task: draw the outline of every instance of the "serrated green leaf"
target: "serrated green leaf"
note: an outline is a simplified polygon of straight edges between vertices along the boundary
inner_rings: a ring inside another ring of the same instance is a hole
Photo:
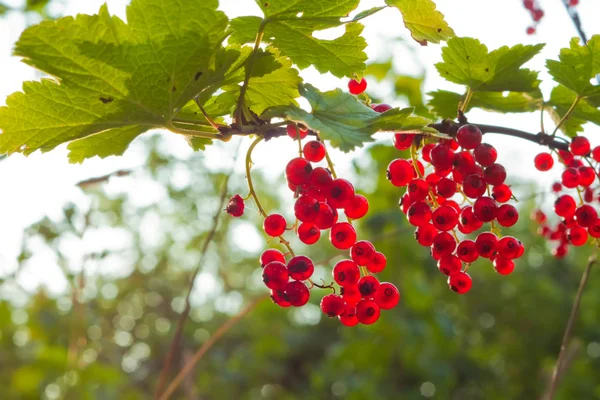
[[[442,57],[444,61],[435,65],[441,76],[451,82],[468,86],[474,91],[502,91],[529,92],[534,90],[538,87],[540,82],[537,78],[537,72],[520,67],[538,53],[544,46],[543,44],[533,45],[517,45],[510,48],[506,46],[489,52],[486,46],[476,39],[455,37],[449,40],[446,47],[442,48]]]
[[[436,10],[436,4],[431,0],[386,0],[386,4],[397,8],[402,13],[404,24],[411,32],[413,39],[422,45],[427,45],[427,42],[439,43],[441,41],[445,41],[454,36],[454,31],[448,25],[444,18],[443,14]]]
[[[573,110],[567,122],[571,121],[572,123],[560,125],[563,132],[570,136],[575,136],[578,132],[582,131],[581,125],[588,121],[600,126],[600,110],[586,99],[581,99]],[[563,85],[559,85],[552,90],[549,104],[554,107],[557,116],[552,118],[558,121],[565,115],[577,97],[576,93]],[[566,129],[562,129],[564,125]]]
[[[416,130],[424,132],[436,132],[427,126],[430,121],[424,118],[411,116],[412,108],[401,109],[393,109],[381,114],[374,111],[369,107],[358,101],[356,97],[348,94],[339,89],[322,93],[308,83],[300,88],[300,94],[308,100],[312,108],[310,113],[296,106],[277,106],[266,110],[261,117],[266,119],[275,118],[285,118],[296,122],[300,122],[319,133],[322,139],[330,141],[333,146],[347,152],[361,146],[365,143],[373,141],[371,135],[378,131],[403,130]]]
[[[113,155],[119,155],[123,154],[129,145],[134,139],[147,130],[147,127],[138,125],[129,126],[112,129],[106,132],[101,132],[70,142],[67,148],[69,151],[68,158],[70,163],[82,163],[85,159],[97,156],[104,158]]]
[[[316,31],[336,27],[346,23],[340,20],[358,6],[359,0],[335,0],[327,3],[325,8],[321,0],[273,0],[268,2],[257,1],[264,14],[264,18],[254,17],[239,17],[231,21],[232,34],[229,39],[231,43],[236,43],[240,44],[254,42],[258,31],[264,26],[263,41],[272,44],[281,50],[281,54],[290,57],[297,66],[303,69],[313,64],[320,73],[330,72],[337,77],[350,76],[356,72],[362,72],[365,68],[366,55],[364,51],[367,42],[360,35],[363,29],[362,25],[356,22],[347,23],[344,34],[338,38],[330,40],[318,39],[312,35]]]
[[[591,84],[590,80],[600,73],[600,35],[595,35],[584,45],[579,45],[579,38],[573,38],[570,42],[570,47],[561,49],[559,57],[560,61],[552,60],[547,60],[546,65],[550,73],[557,82],[570,89],[580,96],[595,96],[600,95],[600,86]]]
[[[478,108],[490,111],[505,113],[510,113],[531,112],[540,109],[543,100],[540,91],[528,92],[510,92],[506,95],[498,92],[475,92],[471,98],[466,111],[468,111],[473,108]],[[428,93],[431,98],[428,104],[432,111],[441,118],[456,118],[458,106],[459,102],[465,97],[461,94],[443,90],[440,90]]]
[[[369,9],[363,11],[359,13],[354,17],[350,21],[355,22],[370,16],[386,8],[385,6],[380,6],[378,7],[373,7]]]
[[[133,0],[127,10],[128,23],[110,16],[106,6],[102,7],[98,15],[61,18],[55,21],[45,21],[24,31],[15,48],[15,54],[23,57],[25,62],[57,78],[57,81],[46,80],[24,84],[24,93],[15,93],[7,98],[7,106],[0,108],[0,152],[22,152],[27,155],[38,149],[49,150],[62,143],[101,133],[88,141],[73,146],[77,151],[70,159],[81,161],[81,156],[106,155],[108,150],[101,143],[115,142],[118,155],[127,147],[127,140],[136,136],[131,133],[170,125],[172,116],[198,93],[208,96],[220,86],[230,68],[241,56],[239,49],[223,49],[221,44],[228,21],[224,13],[216,10],[218,4],[216,0],[206,0],[198,3],[181,0]],[[101,140],[103,134],[109,135],[111,139]],[[99,145],[95,154],[92,145]]]
[[[274,49],[269,49],[272,59],[279,68],[273,69],[268,73],[250,77],[246,93],[246,104],[251,110],[257,114],[261,114],[266,108],[282,104],[298,105],[295,99],[300,96],[298,88],[302,81],[296,69],[292,68],[292,63],[287,57],[278,57],[278,52]],[[226,91],[220,95],[217,101],[221,105],[230,109],[234,108],[240,93],[240,85],[230,85],[222,88]]]
[[[393,65],[391,59],[384,62],[371,63],[367,65],[367,67],[364,73],[365,76],[369,75],[375,77],[376,80],[380,81],[384,79],[389,73],[389,72],[393,70]]]

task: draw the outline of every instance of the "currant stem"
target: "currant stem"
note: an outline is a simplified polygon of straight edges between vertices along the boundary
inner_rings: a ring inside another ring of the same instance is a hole
[[[461,113],[465,113],[467,110],[468,105],[473,95],[473,92],[470,87],[467,87],[467,92],[466,92],[464,101],[461,102],[459,110],[459,114]]]
[[[551,136],[554,137],[559,129],[566,121],[571,115],[578,104],[582,97],[581,96],[577,96],[574,100],[567,112],[566,112],[557,124]]]
[[[206,112],[202,106],[198,98],[198,96],[195,96],[194,99],[195,102],[202,113],[206,120],[214,129],[219,130],[220,126],[214,122],[214,121]]]
[[[337,179],[337,175],[334,168],[334,165],[329,155],[329,153],[326,149],[325,157],[329,168],[334,179]]]
[[[252,70],[253,65],[255,61],[259,47],[263,37],[266,24],[266,20],[262,20],[257,33],[255,41],[253,50],[245,70],[245,76],[243,84],[240,90],[240,94],[237,103],[236,109],[234,113],[236,117],[238,122],[242,121],[242,111],[245,106],[245,97],[248,85]]]
[[[259,200],[254,188],[251,175],[251,168],[252,162],[251,158],[252,152],[257,145],[263,140],[263,137],[257,137],[248,149],[245,162],[246,166],[246,175],[250,194],[254,200],[256,204],[259,211],[259,214],[265,218],[267,217],[267,215]]]
[[[583,292],[585,287],[592,267],[597,261],[597,252],[589,258],[587,266],[582,276],[569,317],[565,330],[562,341],[559,354],[553,371],[546,400],[552,400],[555,392],[565,355],[565,351],[567,347],[579,308]]]

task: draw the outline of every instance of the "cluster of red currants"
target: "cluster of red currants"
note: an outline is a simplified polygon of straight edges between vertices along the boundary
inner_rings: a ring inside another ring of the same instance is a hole
[[[514,268],[514,259],[521,257],[525,248],[520,241],[510,236],[499,237],[500,230],[496,223],[503,227],[512,227],[517,221],[519,216],[516,208],[508,203],[512,197],[511,188],[504,183],[507,175],[504,167],[496,162],[497,152],[493,146],[482,142],[482,133],[477,126],[466,124],[457,129],[456,139],[442,139],[435,143],[425,144],[421,149],[421,161],[417,155],[417,148],[424,138],[413,134],[395,133],[394,146],[399,150],[411,150],[412,159],[395,159],[388,166],[387,177],[394,186],[407,188],[399,203],[410,224],[416,227],[415,238],[421,246],[430,247],[432,256],[437,262],[439,270],[447,276],[450,289],[461,294],[468,292],[472,285],[472,279],[466,271],[470,264],[480,257],[491,259],[495,270],[502,275],[510,274]],[[482,228],[485,223],[491,223],[491,230],[482,232],[473,240],[465,238],[459,240],[459,234],[468,235]],[[422,160],[429,165],[424,166]]]
[[[318,140],[310,140],[303,145],[301,155],[289,161],[285,170],[288,186],[295,198],[294,211],[296,222],[290,229],[285,218],[280,214],[266,215],[263,225],[264,232],[273,238],[278,237],[288,250],[287,255],[276,249],[267,249],[259,256],[264,284],[270,289],[273,302],[282,307],[300,307],[308,303],[312,288],[332,289],[333,293],[322,297],[320,308],[329,317],[338,317],[343,325],[371,324],[379,319],[381,309],[391,309],[399,303],[400,292],[393,284],[379,281],[373,274],[383,271],[387,262],[384,254],[377,251],[371,242],[357,239],[357,233],[351,221],[366,216],[369,207],[368,200],[362,195],[356,193],[353,184],[345,179],[336,177],[332,168],[312,165],[323,161],[326,157],[326,147]],[[282,237],[286,230],[293,230],[303,244],[312,245],[320,239],[322,231],[329,230],[329,240],[334,247],[341,250],[349,250],[349,258],[337,262],[332,270],[333,279],[340,288],[340,293],[336,295],[334,284],[318,285],[311,280],[315,267],[313,260],[303,255],[295,255],[288,241]],[[244,205],[243,200],[238,194],[231,198],[226,210],[229,214],[236,217],[243,214]],[[299,125],[289,123],[287,130],[289,136],[300,141],[308,136],[308,131]],[[343,211],[347,221],[338,222],[338,211]]]
[[[558,258],[563,258],[568,254],[568,245],[581,246],[587,243],[589,236],[593,238],[600,238],[600,221],[596,210],[591,204],[597,199],[593,185],[596,181],[597,173],[592,166],[583,164],[585,160],[589,161],[590,156],[595,162],[600,162],[600,145],[592,149],[589,140],[584,137],[575,137],[570,141],[569,151],[563,150],[556,151],[560,163],[564,169],[561,175],[561,181],[552,184],[552,190],[558,196],[554,204],[554,212],[561,219],[553,227],[549,225],[548,218],[542,210],[535,210],[531,217],[535,221],[540,224],[539,233],[550,240],[558,241],[558,245],[553,251],[553,255]],[[541,171],[550,171],[554,165],[554,159],[551,153],[543,152],[536,155],[534,159],[535,168]],[[571,194],[564,191],[569,190],[576,192],[578,203]]]
[[[533,21],[533,25],[526,28],[526,33],[529,35],[533,35],[536,31],[537,26],[540,22],[544,15],[544,11],[538,5],[536,0],[523,0],[523,5],[525,9],[529,12]]]

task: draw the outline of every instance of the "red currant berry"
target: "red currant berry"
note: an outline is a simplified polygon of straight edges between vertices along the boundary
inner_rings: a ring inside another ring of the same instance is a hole
[[[286,228],[286,220],[282,215],[278,214],[272,214],[268,216],[264,219],[263,227],[264,231],[270,236],[275,237],[279,236],[283,234]]]
[[[588,237],[588,231],[581,227],[576,226],[569,229],[568,234],[567,232],[567,237],[570,243],[575,246],[581,246],[587,243]]]
[[[387,282],[382,282],[373,299],[380,308],[385,310],[394,308],[398,303],[400,299],[400,295],[399,291],[396,286],[392,284]]]
[[[444,274],[449,276],[453,274],[462,270],[462,262],[456,255],[448,254],[450,255],[445,255],[440,258],[437,264],[439,270]]]
[[[408,185],[407,192],[410,197],[414,202],[418,201],[422,201],[428,196],[429,192],[429,186],[427,182],[423,179],[413,179]]]
[[[345,208],[344,212],[347,217],[353,219],[359,219],[363,217],[367,214],[369,206],[368,200],[363,196],[357,193],[354,197]]]
[[[502,258],[504,257],[496,257],[493,261],[493,265],[496,272],[502,275],[508,275],[514,271],[515,265],[513,260]]]
[[[417,227],[428,223],[431,219],[432,213],[430,207],[426,203],[422,202],[416,202],[410,206],[407,212],[407,218],[410,224]]]
[[[575,136],[571,141],[569,148],[572,154],[578,156],[584,156],[589,153],[591,148],[589,140],[585,137],[581,136]]]
[[[372,298],[379,288],[380,284],[379,280],[373,276],[367,275],[360,278],[357,284],[358,289],[361,294],[362,298]]]
[[[447,199],[452,197],[457,191],[457,187],[456,182],[447,178],[443,178],[438,181],[436,189],[439,195]]]
[[[417,241],[421,246],[428,247],[432,245],[434,238],[438,233],[437,229],[431,224],[426,224],[418,227],[415,232],[414,236]]]
[[[303,149],[303,153],[304,157],[309,161],[314,162],[318,162],[322,161],[325,156],[326,150],[324,145],[322,142],[315,140],[311,140],[304,145]]]
[[[316,206],[317,212],[314,221],[315,225],[320,229],[327,229],[331,228],[337,219],[337,213],[335,209],[331,208],[328,204],[323,202],[319,202]]]
[[[340,315],[338,317],[340,321],[344,326],[351,327],[356,326],[359,322],[358,318],[356,316],[356,307],[353,305],[349,305],[347,304],[345,309],[343,313]]]
[[[392,107],[392,106],[383,103],[381,104],[371,104],[371,108],[376,112],[379,113],[383,113],[393,108]]]
[[[456,253],[460,260],[466,263],[471,263],[475,261],[479,256],[476,246],[476,243],[472,240],[462,240],[458,245]]]
[[[489,222],[495,219],[497,214],[498,207],[496,201],[490,197],[485,196],[477,199],[474,203],[473,207],[474,215],[481,221],[485,222]]]
[[[350,253],[352,260],[356,263],[361,266],[365,266],[372,261],[374,257],[376,252],[375,248],[371,242],[363,240],[356,242],[352,247]]]
[[[502,203],[506,202],[510,200],[512,196],[512,191],[508,185],[504,184],[499,184],[501,185],[497,185],[492,188],[492,196],[497,202]]]
[[[438,144],[432,149],[430,154],[431,158],[431,163],[436,169],[443,170],[447,170],[451,168],[453,164],[454,157],[454,153],[449,147],[442,144]]]
[[[353,246],[356,241],[356,232],[353,226],[346,222],[343,222],[334,224],[330,231],[330,240],[333,246],[337,248],[342,250],[349,249]]]
[[[326,191],[330,186],[333,180],[330,170],[320,167],[316,167],[311,173],[309,179],[309,185],[319,191]]]
[[[461,225],[469,233],[470,233],[480,228],[483,224],[483,222],[477,218],[475,214],[472,206],[466,206],[462,211],[460,215],[460,222],[459,229]]]
[[[308,288],[303,282],[299,281],[290,281],[285,286],[285,296],[291,305],[296,307],[300,307],[306,304],[310,297],[310,293]]]
[[[498,238],[494,233],[490,232],[483,232],[478,235],[475,241],[477,251],[480,256],[486,258],[493,258],[496,253],[496,246],[498,242]]]
[[[435,252],[441,256],[452,254],[456,248],[457,245],[456,240],[450,233],[446,232],[439,232],[434,238],[431,247],[432,251]]]
[[[528,35],[533,35],[536,31],[535,27],[529,26],[528,28],[527,26],[526,33]]]
[[[379,319],[380,315],[380,308],[375,301],[371,300],[361,300],[356,306],[356,316],[360,323],[367,325],[371,324],[375,322]]]
[[[362,93],[366,90],[367,86],[367,82],[363,77],[360,81],[354,80],[356,79],[351,79],[348,83],[348,88],[350,93],[354,95],[358,95]]]
[[[300,125],[297,125],[293,123],[289,123],[286,128],[288,136],[293,139],[305,139],[308,134],[308,129]]]
[[[517,209],[513,206],[508,204],[504,204],[498,208],[496,215],[497,220],[500,225],[504,227],[511,227],[517,222],[519,217]]]
[[[305,256],[301,255],[296,255],[288,262],[287,266],[289,277],[295,280],[303,281],[309,279],[312,275],[314,271],[314,264],[311,259]]]
[[[319,228],[315,224],[311,223],[301,223],[298,228],[297,234],[299,239],[305,244],[310,245],[316,243],[320,238],[321,234]]]
[[[243,198],[239,195],[235,194],[237,195],[232,196],[228,203],[226,208],[226,212],[233,217],[238,217],[242,216],[244,211],[244,207],[245,207]]]
[[[384,254],[380,252],[376,252],[374,257],[373,258],[370,262],[366,264],[366,266],[369,272],[373,273],[377,273],[381,272],[385,269],[387,262],[387,260]]]
[[[559,259],[563,258],[567,255],[568,251],[568,247],[566,245],[562,244],[556,248],[552,250],[552,253],[555,258]]]
[[[393,140],[394,146],[399,150],[406,150],[410,148],[413,142],[414,136],[415,138],[414,134],[395,133]]]
[[[268,249],[264,251],[263,252],[260,257],[260,264],[262,268],[269,263],[275,261],[285,264],[285,258],[283,254],[279,250],[275,249]]]
[[[352,285],[341,286],[340,291],[343,298],[347,305],[355,306],[358,302],[362,300],[362,295],[361,295],[356,284]]]
[[[344,208],[352,201],[355,195],[354,187],[347,179],[338,178],[333,180],[329,187],[327,198],[329,205],[333,208],[339,209]]]
[[[554,182],[552,186],[552,190],[557,193],[561,191],[562,189],[562,184],[558,182]]]
[[[500,164],[494,163],[486,168],[484,171],[484,178],[487,183],[491,185],[498,185],[503,184],[505,180],[507,175],[505,168]]]
[[[588,166],[582,166],[577,168],[577,170],[579,174],[579,185],[586,187],[590,186],[595,180],[596,176],[594,169]]]
[[[574,188],[578,186],[579,185],[580,177],[578,170],[575,168],[568,168],[562,173],[561,178],[562,185],[568,188]]]
[[[573,7],[578,5],[579,4],[579,0],[569,0],[569,7]]]
[[[552,155],[548,153],[544,152],[537,154],[534,159],[534,164],[536,169],[540,171],[546,171],[550,170],[553,166],[554,162]]]
[[[309,161],[305,159],[301,158],[294,158],[287,164],[286,169],[286,177],[289,183],[296,185],[303,185],[308,183],[312,171],[312,167]]]
[[[508,259],[512,259],[517,258],[520,251],[521,243],[515,238],[510,236],[507,236],[500,238],[496,245],[496,249],[498,253],[498,255],[504,258]]]
[[[588,234],[594,238],[600,238],[600,220],[596,220],[595,222],[588,227]]]
[[[459,144],[462,148],[471,150],[477,148],[481,144],[482,138],[482,133],[480,129],[474,125],[468,124],[460,127],[457,132],[456,138]]]
[[[481,143],[474,151],[475,159],[480,165],[485,167],[494,164],[497,158],[497,151],[493,146],[486,143]]]
[[[469,274],[461,271],[448,276],[448,282],[449,288],[453,291],[459,294],[465,294],[471,289],[472,285],[472,280]]]
[[[288,301],[287,296],[284,290],[271,290],[271,300],[277,305],[283,308],[291,307],[291,303]]]
[[[582,205],[576,209],[575,214],[575,219],[579,226],[584,227],[588,227],[594,223],[598,220],[598,214],[596,210],[592,206],[588,205]]]
[[[431,216],[431,220],[435,228],[441,231],[448,231],[453,229],[457,225],[458,221],[458,214],[456,210],[452,207],[447,205],[443,205],[435,210]]]
[[[485,192],[487,187],[486,183],[484,179],[481,175],[477,174],[471,174],[464,178],[463,186],[463,190],[466,196],[470,198],[477,198],[482,196]]]
[[[360,271],[358,265],[354,261],[350,260],[341,260],[335,264],[332,272],[334,280],[338,285],[343,286],[351,286],[356,285],[360,277]]]
[[[589,203],[593,201],[594,199],[594,194],[593,190],[588,187],[586,187],[584,191],[584,196],[583,194],[584,201]]]
[[[307,222],[311,223],[315,221],[319,212],[319,202],[313,197],[306,195],[301,195],[296,201],[294,205],[294,213],[296,217],[302,222]]]
[[[597,146],[593,148],[591,152],[592,157],[596,162],[600,162],[600,146]]]
[[[287,268],[286,268],[285,264],[275,261],[268,264],[264,267],[262,275],[263,281],[268,288],[275,290],[283,290],[288,281],[289,277]]]
[[[554,210],[557,215],[564,218],[570,217],[574,215],[576,207],[575,201],[572,196],[568,195],[563,195],[558,197],[554,204]]]
[[[346,304],[341,296],[333,294],[330,294],[323,297],[320,304],[320,307],[323,313],[330,317],[330,318],[341,315],[345,310]]]
[[[387,174],[387,178],[394,186],[401,187],[405,186],[413,179],[414,171],[411,165],[408,161],[401,159],[395,159],[388,165]]]
[[[432,143],[431,143],[424,145],[421,151],[422,156],[423,160],[429,163],[431,163],[431,151],[436,145]],[[599,153],[600,155],[600,151],[599,149]],[[599,154],[599,158],[600,160],[600,156]]]

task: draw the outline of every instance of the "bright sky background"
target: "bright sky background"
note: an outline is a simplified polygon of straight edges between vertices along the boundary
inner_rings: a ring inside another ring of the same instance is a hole
[[[35,153],[27,158],[21,155],[14,155],[0,163],[0,272],[14,268],[24,227],[46,215],[58,217],[64,203],[69,200],[85,204],[85,198],[74,185],[78,181],[124,168],[135,168],[143,164],[144,158],[140,147],[134,143],[124,156],[88,160],[82,165],[72,165],[67,162],[65,146],[45,154]],[[557,58],[559,49],[566,46],[576,32],[560,0],[545,0],[539,1],[546,14],[535,36],[525,36],[525,30],[531,21],[520,0],[436,0],[438,7],[458,35],[478,38],[491,49],[506,45],[537,43],[548,43],[541,55],[529,63],[527,67],[543,72],[539,75],[543,81],[548,78],[543,65],[546,58]],[[420,74],[420,67],[403,47],[392,43],[393,38],[410,39],[398,12],[390,9],[364,20],[368,47],[367,52],[371,60],[384,60],[393,56],[400,73]],[[39,79],[39,73],[11,56],[12,47],[29,21],[19,14],[13,13],[0,19],[0,105],[4,105],[7,94],[20,90],[23,81]],[[537,146],[523,141],[499,136],[490,136],[485,139],[499,149],[499,161],[507,167],[510,184],[511,176],[535,179],[543,184],[553,182],[556,174],[538,174],[532,167],[532,158],[539,151]],[[539,115],[497,114],[486,113],[474,110],[468,115],[472,121],[508,126],[532,132],[539,132]],[[426,92],[440,88],[458,91],[463,90],[440,79],[432,64],[440,60],[440,46],[432,44],[426,47],[415,46],[417,56],[426,68]],[[282,171],[287,159],[292,158],[297,148],[280,140],[263,145],[255,153],[257,159],[270,160],[257,166],[262,168],[272,162],[270,171]],[[55,6],[56,14],[96,13],[104,0],[59,0]],[[600,2],[593,0],[581,0],[579,9],[588,38],[599,30]],[[253,0],[221,0],[221,7],[231,17],[260,13]],[[313,68],[303,71],[303,78],[323,90],[346,86],[346,82],[329,75],[320,76]],[[168,135],[168,142],[174,152],[184,157],[192,152],[181,138]],[[51,273],[40,264],[30,275],[30,287],[47,280]],[[106,0],[110,11],[124,19],[127,0]],[[230,159],[218,150],[208,159],[215,168],[227,167]],[[342,176],[350,169],[343,162],[351,157],[336,153],[333,156]],[[600,140],[592,139],[598,135],[598,127],[588,126],[586,132],[594,145],[600,144]],[[383,0],[363,0],[360,10],[383,4]],[[548,81],[541,86],[547,96],[552,84]],[[392,93],[390,88],[378,87],[378,94]],[[23,1],[11,0],[8,4],[19,5]],[[112,183],[108,186],[123,187],[118,183]]]

